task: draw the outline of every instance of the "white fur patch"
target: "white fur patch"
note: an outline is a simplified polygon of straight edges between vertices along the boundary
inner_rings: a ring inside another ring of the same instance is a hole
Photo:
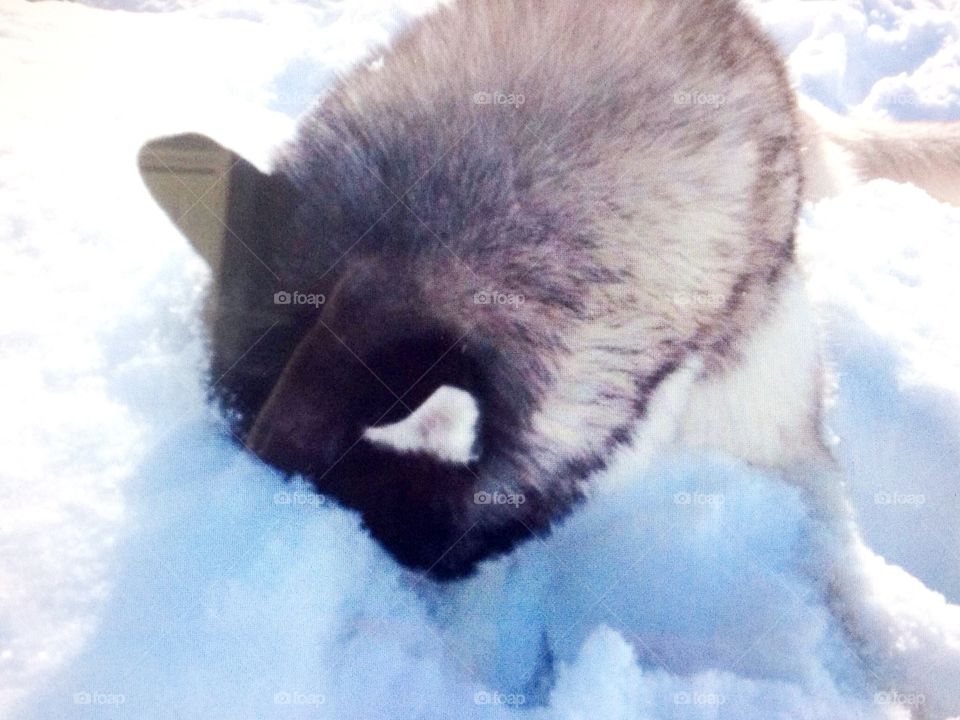
[[[823,448],[820,437],[819,410],[821,367],[819,359],[820,342],[816,323],[799,273],[794,271],[770,315],[747,337],[741,347],[742,360],[726,373],[699,380],[691,390],[680,424],[679,443],[683,447],[722,451],[761,467],[787,467],[795,463],[822,459]]]
[[[368,428],[363,435],[370,441],[403,452],[426,452],[435,456],[440,460],[465,464],[475,459],[476,428],[479,417],[479,408],[473,396],[466,391],[449,386],[443,386],[438,389],[406,418],[390,425]]]

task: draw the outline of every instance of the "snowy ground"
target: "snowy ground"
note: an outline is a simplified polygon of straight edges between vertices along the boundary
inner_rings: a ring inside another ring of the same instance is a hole
[[[320,86],[430,0],[294,4],[223,0],[178,10],[174,0],[98,0],[89,4],[5,2],[0,8],[0,307],[0,394],[0,715],[13,718],[497,718],[904,718],[907,707],[960,716],[960,647],[907,647],[910,674],[938,679],[939,698],[877,695],[867,671],[851,656],[809,570],[829,571],[824,535],[793,490],[732,462],[670,458],[640,474],[627,457],[612,472],[630,480],[586,507],[546,542],[531,544],[467,582],[440,590],[397,569],[347,513],[291,486],[229,445],[204,401],[197,307],[204,269],[145,193],[135,170],[135,152],[145,138],[186,129],[206,132],[263,164]],[[914,188],[879,181],[805,209],[801,237],[837,383],[829,420],[868,546],[930,588],[865,554],[845,569],[863,575],[866,607],[884,590],[903,594],[895,608],[928,638],[958,623],[960,595],[960,328],[955,316],[960,260],[960,210],[938,204]],[[837,110],[902,118],[960,119],[960,11],[922,0],[770,1],[756,7],[787,53],[799,88]]]

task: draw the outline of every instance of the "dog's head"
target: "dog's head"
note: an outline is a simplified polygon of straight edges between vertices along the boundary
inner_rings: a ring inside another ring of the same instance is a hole
[[[236,154],[200,135],[182,135],[151,141],[140,151],[140,170],[150,192],[209,265],[213,276],[207,311],[211,362],[211,389],[228,415],[234,436],[261,459],[287,473],[304,475],[322,492],[359,511],[371,532],[399,562],[443,579],[468,575],[478,560],[507,550],[520,540],[545,530],[550,520],[572,501],[574,493],[544,492],[524,467],[517,466],[521,429],[529,420],[532,399],[522,377],[522,352],[491,340],[487,327],[424,293],[422,252],[333,252],[317,257],[314,238],[304,243],[303,234],[336,232],[337,219],[323,218],[283,174],[265,174]]]

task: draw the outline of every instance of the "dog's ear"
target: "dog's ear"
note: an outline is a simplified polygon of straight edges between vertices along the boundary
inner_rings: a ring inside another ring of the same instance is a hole
[[[138,165],[143,181],[157,202],[213,270],[214,276],[218,276],[222,268],[226,244],[233,239],[242,243],[248,243],[249,229],[255,222],[258,208],[263,208],[263,199],[273,191],[272,176],[266,175],[240,156],[205,136],[191,133],[158,138],[146,143],[139,152]]]

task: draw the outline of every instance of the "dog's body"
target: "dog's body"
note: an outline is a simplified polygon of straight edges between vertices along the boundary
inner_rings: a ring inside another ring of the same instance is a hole
[[[583,482],[635,430],[659,384],[686,364],[698,362],[704,379],[716,380],[740,363],[740,348],[793,281],[793,235],[801,191],[800,131],[792,93],[777,52],[733,1],[711,0],[681,7],[669,2],[606,2],[597,7],[500,0],[456,3],[413,25],[378,62],[361,67],[335,85],[303,122],[298,138],[281,153],[276,173],[255,196],[268,199],[247,223],[216,252],[220,298],[214,319],[214,373],[235,376],[224,383],[245,418],[257,418],[246,442],[261,456],[285,469],[312,473],[321,487],[362,510],[371,528],[402,561],[442,575],[460,575],[496,546],[543,531],[583,494]],[[370,498],[372,456],[365,457],[365,482],[337,479],[350,464],[341,455],[385,452],[360,438],[363,430],[414,408],[442,383],[460,386],[475,396],[480,408],[477,460],[466,467],[421,456],[431,479],[409,478],[390,461],[375,474],[392,478]],[[303,317],[271,304],[274,287],[325,296],[321,312]],[[816,447],[815,386],[807,381],[805,438],[791,438],[804,447]],[[478,491],[524,497],[523,504],[475,504]],[[261,232],[248,231],[257,216],[270,218]],[[256,278],[238,282],[237,265]],[[412,396],[403,396],[429,370]]]
[[[444,579],[469,573],[476,563],[546,530],[584,495],[590,475],[630,438],[652,450],[667,443],[725,452],[809,485],[804,468],[831,466],[820,423],[822,368],[793,246],[800,202],[832,193],[847,180],[884,174],[916,182],[944,200],[958,201],[960,134],[951,126],[863,131],[798,110],[782,61],[750,17],[732,0],[611,0],[591,5],[572,0],[460,0],[412,24],[389,49],[335,83],[306,117],[269,176],[203,137],[182,135],[146,145],[140,166],[153,193],[214,269],[210,322],[213,385],[233,413],[235,431],[257,455],[287,471],[305,473],[322,490],[361,512],[373,535],[400,561]],[[475,401],[476,438],[447,453],[433,437],[447,410],[424,410],[411,421],[423,445],[402,438],[402,420],[444,385],[459,388]],[[276,304],[277,292],[320,298],[314,305]],[[198,191],[215,179],[214,190],[197,201]],[[815,496],[836,494],[810,485]],[[949,145],[932,150],[934,136]]]

